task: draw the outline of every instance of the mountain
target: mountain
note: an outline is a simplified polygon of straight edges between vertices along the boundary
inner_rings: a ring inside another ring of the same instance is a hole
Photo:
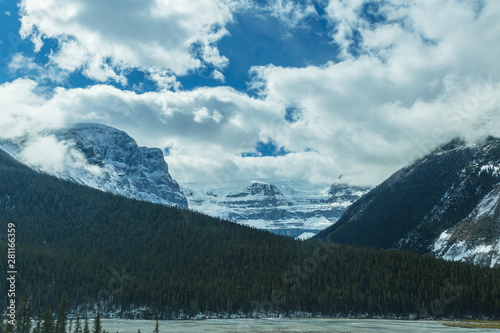
[[[16,242],[16,263],[9,262],[6,255],[0,257],[0,270],[13,270],[6,265],[16,265],[16,295],[27,292],[35,313],[57,308],[63,294],[67,295],[67,311],[84,317],[93,316],[98,308],[102,315],[126,318],[215,318],[290,316],[328,316],[413,318],[460,317],[499,317],[500,293],[500,271],[452,262],[406,252],[370,249],[316,242],[304,242],[243,226],[179,208],[130,199],[77,184],[32,170],[0,150],[0,229],[6,231],[9,223],[15,224]],[[11,284],[5,279],[0,279],[0,292],[7,296]],[[7,254],[8,243],[5,232],[0,237],[0,249]]]
[[[168,167],[161,149],[155,148],[139,147],[134,139],[124,132],[111,127],[99,124],[77,124],[70,128],[58,130],[52,133],[59,141],[67,144],[83,156],[88,164],[67,167],[64,171],[56,171],[45,168],[39,168],[44,172],[81,184],[131,198],[167,205],[187,208],[187,201],[178,184],[171,176],[168,171]],[[22,162],[21,152],[24,143],[4,142],[0,147]]]
[[[336,222],[348,206],[368,191],[368,188],[350,186],[343,184],[338,184],[328,187],[296,182],[282,181],[253,181],[249,182],[239,181],[220,184],[194,183],[182,184],[183,191],[186,195],[190,208],[212,216],[216,216],[239,223],[293,237],[308,238]]]
[[[437,256],[450,260],[459,260],[473,262],[473,263],[492,267],[500,267],[500,187],[498,184],[477,206],[469,216],[453,227],[443,232],[433,246],[432,252]]]
[[[337,223],[318,234],[318,238],[327,239],[333,242],[392,249],[408,249],[422,254],[429,253],[446,259],[466,261],[492,267],[499,267],[500,242],[498,213],[500,194],[500,139],[489,137],[479,143],[469,144],[457,138],[411,165],[400,170],[349,207]]]
[[[181,187],[170,175],[162,151],[157,148],[139,147],[134,139],[124,132],[111,127],[99,124],[76,124],[70,128],[57,130],[46,134],[51,135],[72,149],[72,154],[81,156],[82,162],[68,165],[61,171],[39,166],[31,165],[34,169],[68,180],[108,192],[155,203],[193,209],[200,212],[258,228],[293,237],[309,238],[337,221],[347,207],[369,190],[361,187],[350,187],[346,185],[316,186],[303,183],[291,183],[284,181],[263,182],[259,181],[250,182],[244,181],[220,184],[202,183],[186,183]],[[20,140],[16,142],[8,141],[0,142],[0,147],[21,162],[29,164],[23,156],[22,151],[26,146],[28,140]]]

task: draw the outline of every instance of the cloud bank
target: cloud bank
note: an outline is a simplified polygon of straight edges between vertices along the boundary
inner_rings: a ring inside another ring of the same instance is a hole
[[[219,0],[151,0],[137,1],[125,0],[115,1],[51,0],[42,2],[34,0],[22,0],[20,4],[21,14],[21,36],[32,40],[36,50],[40,50],[47,39],[56,39],[59,47],[49,61],[63,71],[70,72],[81,69],[87,77],[100,82],[115,81],[125,85],[126,79],[123,72],[135,68],[152,74],[156,77],[182,75],[206,65],[221,69],[227,65],[227,58],[219,54],[216,43],[229,32],[223,27],[233,20],[233,11],[243,5],[238,2]]]
[[[320,66],[282,67],[271,64],[251,68],[250,92],[238,91],[230,87],[201,87],[191,90],[173,89],[142,93],[123,90],[105,83],[109,80],[120,82],[125,79],[122,72],[136,68],[149,72],[162,87],[174,87],[175,77],[204,66],[213,66],[212,76],[223,83],[223,69],[230,60],[218,51],[217,43],[227,32],[224,27],[232,21],[235,8],[249,8],[249,3],[224,1],[200,1],[200,6],[187,5],[182,1],[155,1],[110,3],[54,0],[43,5],[31,0],[23,0],[22,34],[40,48],[45,38],[56,38],[61,47],[51,55],[51,65],[67,72],[80,71],[102,83],[83,88],[58,88],[48,92],[35,81],[21,78],[0,86],[0,137],[41,136],[44,130],[66,126],[75,122],[100,122],[126,131],[142,145],[168,148],[167,160],[173,177],[181,181],[228,181],[237,179],[270,178],[305,180],[316,183],[347,182],[360,185],[376,185],[396,170],[456,136],[474,140],[488,134],[499,135],[500,95],[500,67],[496,61],[500,52],[500,2],[493,0],[485,1],[434,0],[402,5],[400,1],[333,1],[307,2],[277,1],[270,4],[270,15],[294,22],[320,16],[327,21],[331,40],[342,49],[337,58]],[[289,153],[278,156],[258,156],[258,144],[269,142]],[[90,15],[99,11],[103,16]]]

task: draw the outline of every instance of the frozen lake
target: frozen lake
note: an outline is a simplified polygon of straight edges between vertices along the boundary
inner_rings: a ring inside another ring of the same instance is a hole
[[[499,332],[494,329],[475,329],[457,328],[445,326],[439,321],[409,321],[403,320],[351,319],[231,319],[214,320],[159,321],[160,332],[170,333],[199,332],[272,332],[307,332],[311,333],[322,332],[390,332],[398,333],[403,332],[474,332],[478,333],[485,332]],[[143,333],[152,333],[155,325],[155,321],[147,320],[102,319],[103,328],[111,333],[137,333],[138,329]]]

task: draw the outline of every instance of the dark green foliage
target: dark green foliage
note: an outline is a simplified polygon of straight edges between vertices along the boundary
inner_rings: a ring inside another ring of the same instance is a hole
[[[36,325],[33,330],[33,333],[40,333],[42,332],[41,327],[41,322],[42,316],[40,310],[39,308],[36,317]]]
[[[5,333],[14,333],[15,329],[14,331],[14,326],[12,324],[8,323],[5,326]]]
[[[98,311],[96,317],[95,316],[94,321],[92,333],[102,333],[102,329],[101,320],[100,311]]]
[[[16,224],[18,270],[24,272],[18,276],[19,290],[29,289],[35,308],[57,307],[65,289],[68,293],[68,310],[87,305],[90,310],[96,305],[103,311],[117,309],[122,316],[130,316],[137,307],[147,307],[142,316],[146,318],[165,318],[195,315],[201,313],[240,313],[250,316],[259,311],[288,314],[298,311],[327,315],[346,315],[409,316],[500,316],[498,301],[500,297],[500,271],[443,261],[410,253],[357,248],[312,242],[302,242],[249,228],[192,212],[119,197],[36,173],[18,164],[0,153],[0,228],[9,221]],[[50,310],[44,317],[42,333],[53,333],[45,328],[53,321]],[[1,252],[6,254],[5,241],[0,241]],[[86,320],[83,333],[90,333]],[[6,284],[2,281],[2,289],[5,295]],[[2,270],[7,263],[2,256]]]
[[[64,292],[61,298],[61,300],[57,308],[57,320],[55,326],[55,333],[66,333],[66,330],[68,318],[68,308],[67,310],[68,305],[67,296],[66,292]]]
[[[77,315],[76,320],[74,333],[82,333],[82,330],[80,317],[81,316]]]
[[[481,172],[481,165],[500,162],[500,139],[490,137],[478,146],[467,146],[463,141],[455,140],[437,150],[433,153],[417,161],[411,166],[401,169],[348,208],[338,222],[318,234],[315,238],[337,243],[382,248],[403,248],[423,254],[428,252],[431,244],[443,231],[450,228],[469,215],[474,208],[500,181],[498,177],[491,173]],[[406,239],[404,244],[397,243],[402,239]],[[446,194],[448,197],[446,202],[442,201]]]
[[[31,318],[32,314],[32,308],[31,304],[29,300],[28,292],[25,292],[17,310],[16,317],[16,333],[31,333],[32,322]]]
[[[159,323],[157,319],[156,321],[155,328],[153,332],[154,333],[159,333]]]
[[[89,325],[88,320],[89,319],[85,318],[84,325],[83,333],[90,333]]]
[[[42,325],[41,330],[42,333],[53,333],[55,328],[55,324],[54,319],[51,308],[49,307],[45,312],[43,316],[43,321]]]

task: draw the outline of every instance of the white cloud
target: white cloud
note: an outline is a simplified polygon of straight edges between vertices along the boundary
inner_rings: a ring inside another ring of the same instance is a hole
[[[124,91],[108,85],[98,85],[83,89],[70,89],[58,88],[50,95],[45,95],[37,90],[36,82],[29,80],[18,80],[0,86],[0,132],[3,138],[14,139],[24,137],[32,138],[43,136],[43,132],[54,128],[63,127],[76,122],[99,122],[124,130],[137,140],[139,144],[154,147],[169,147],[170,153],[168,160],[173,176],[181,180],[205,180],[208,174],[224,169],[229,161],[235,161],[243,165],[249,163],[251,159],[243,159],[239,154],[253,150],[258,141],[266,141],[270,132],[269,127],[272,123],[276,127],[284,126],[285,122],[279,105],[258,100],[228,87],[202,88],[191,91],[168,91],[139,94],[129,91]],[[244,176],[241,172],[235,172],[232,176],[240,178]]]
[[[277,18],[284,23],[290,27],[294,27],[302,25],[304,20],[310,17],[318,16],[318,14],[315,8],[312,0],[308,0],[303,2],[299,2],[292,0],[273,0],[267,2],[266,10],[273,16]]]
[[[500,16],[500,3],[486,0],[480,13],[472,2],[454,1],[430,1],[401,5],[399,1],[381,1],[379,11],[388,18],[377,23],[369,22],[361,16],[361,10],[367,1],[331,1],[326,10],[334,27],[331,38],[344,49],[344,61],[337,63],[330,62],[321,67],[285,68],[270,65],[253,68],[254,86],[264,100],[282,104],[293,103],[302,109],[302,117],[285,131],[275,134],[275,141],[293,151],[300,151],[307,144],[324,156],[334,157],[331,170],[346,170],[346,181],[375,184],[397,169],[455,136],[474,138],[487,134],[500,134],[493,126],[484,127],[484,123],[498,122],[500,110],[499,92],[500,70],[494,54],[500,54],[500,23],[492,18]],[[361,56],[349,52],[354,42],[360,50]],[[362,39],[354,39],[354,31],[358,31]]]
[[[28,57],[23,55],[19,53],[15,53],[12,58],[8,65],[9,70],[13,73],[17,75],[21,75],[25,77],[34,78],[41,82],[50,81],[60,83],[64,81],[68,76],[69,72],[64,69],[62,69],[49,63],[48,65],[44,66],[38,64],[33,57]]]
[[[137,68],[146,72],[157,73],[165,72],[170,75],[183,75],[206,64],[222,69],[227,63],[227,59],[219,53],[215,43],[228,33],[223,27],[233,19],[232,12],[241,6],[239,1],[212,0],[175,0],[116,1],[50,0],[42,2],[34,0],[24,0],[20,3],[21,25],[21,36],[33,40],[36,50],[40,50],[46,38],[56,38],[61,48],[51,57],[52,63],[67,71],[83,69],[85,75],[101,82],[112,80],[125,84],[126,82],[121,71],[128,68]]]
[[[27,1],[34,14],[25,15],[23,25],[26,35],[36,39],[38,30],[48,36],[61,38],[64,47],[51,58],[64,72],[82,68],[94,75],[121,81],[122,75],[117,69],[142,65],[165,90],[140,94],[106,85],[98,85],[83,89],[57,89],[50,95],[43,95],[32,80],[18,80],[0,86],[0,137],[16,137],[76,122],[99,122],[120,128],[136,138],[140,145],[169,147],[168,161],[172,175],[182,181],[226,181],[238,179],[265,178],[305,179],[313,182],[332,183],[342,174],[342,180],[355,184],[376,184],[404,165],[457,135],[473,139],[486,134],[500,135],[500,68],[496,62],[500,50],[500,2],[486,0],[481,11],[474,2],[447,0],[424,1],[403,5],[397,0],[380,2],[379,13],[388,19],[369,23],[360,13],[365,1],[330,1],[326,12],[332,25],[331,37],[343,50],[344,61],[300,68],[285,68],[271,65],[253,68],[252,87],[261,95],[254,97],[227,87],[201,88],[190,91],[180,91],[175,76],[210,61],[216,69],[212,74],[216,76],[226,62],[216,49],[217,33],[224,34],[223,26],[231,20],[231,7],[227,3],[210,1],[202,9],[174,7],[177,16],[168,20],[181,35],[164,37],[158,32],[142,41],[138,32],[124,26],[123,34],[111,26],[108,35],[101,35],[105,22],[97,17],[94,25],[89,23],[89,9],[100,8],[106,13],[104,5],[69,0],[63,4],[75,4],[67,23],[50,2],[44,4]],[[241,157],[241,153],[255,150],[257,142],[271,140],[293,153],[277,157]],[[202,10],[207,13],[207,21],[219,26],[217,31],[198,24],[186,28],[192,17],[203,20]],[[158,3],[155,14],[159,18],[147,23],[144,29],[161,26],[159,17],[172,15]],[[292,122],[285,121],[285,110],[290,104],[300,110],[300,116]],[[152,8],[152,2],[137,3],[134,14]],[[44,19],[37,9],[48,4],[53,13]],[[188,51],[193,44],[204,45],[196,58]],[[227,9],[219,13],[210,13],[219,5]],[[173,62],[168,59],[176,52],[182,57]],[[152,45],[160,38],[170,39],[164,44]],[[350,53],[355,43],[360,55]],[[140,23],[141,15],[136,15],[134,23]],[[114,16],[108,24],[119,24]],[[129,12],[120,8],[121,18]],[[77,24],[83,33],[75,32]],[[279,2],[285,10],[287,2]],[[125,34],[132,36],[125,43]]]
[[[84,170],[92,173],[98,176],[102,174],[101,170],[98,166],[90,165],[83,154],[74,148],[72,142],[62,142],[52,135],[38,136],[29,138],[21,152],[21,157],[24,163],[50,172],[61,173],[67,170]]]
[[[216,80],[221,82],[225,82],[225,77],[220,71],[216,70],[214,70],[211,75],[212,78]]]

